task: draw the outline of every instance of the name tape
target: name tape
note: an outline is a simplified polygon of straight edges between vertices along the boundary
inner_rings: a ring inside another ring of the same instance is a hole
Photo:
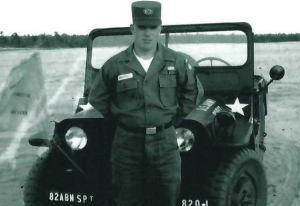
[[[119,81],[131,78],[133,77],[133,73],[129,73],[127,74],[123,74],[118,76],[118,81]]]

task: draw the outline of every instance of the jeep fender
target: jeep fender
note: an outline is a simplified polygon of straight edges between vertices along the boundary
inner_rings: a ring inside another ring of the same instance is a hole
[[[199,106],[192,111],[182,122],[181,126],[189,129],[196,133],[196,135],[200,135],[199,139],[200,138],[207,140],[205,141],[210,141],[212,145],[219,146],[233,146],[235,147],[248,145],[249,143],[252,132],[252,122],[249,121],[247,117],[241,116],[236,115],[234,125],[232,128],[228,128],[230,135],[221,134],[218,127],[215,124],[215,117],[223,108],[227,107],[219,101],[209,98],[205,98],[200,102],[202,102]]]

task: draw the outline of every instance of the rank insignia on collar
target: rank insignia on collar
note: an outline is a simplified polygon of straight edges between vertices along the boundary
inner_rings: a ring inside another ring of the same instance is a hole
[[[166,69],[169,71],[175,70],[174,66],[170,66]]]

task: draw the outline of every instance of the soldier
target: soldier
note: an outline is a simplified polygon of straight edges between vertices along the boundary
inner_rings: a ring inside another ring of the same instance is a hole
[[[114,198],[118,206],[138,206],[144,204],[145,198],[150,192],[152,202],[147,204],[155,206],[175,206],[180,191],[181,175],[181,160],[175,133],[175,129],[189,112],[193,110],[203,95],[203,89],[196,77],[192,68],[184,57],[172,50],[167,48],[158,42],[159,36],[162,29],[161,12],[161,3],[152,1],[139,1],[131,4],[133,23],[129,26],[134,37],[134,42],[130,47],[109,59],[102,67],[94,82],[90,92],[89,101],[106,119],[117,119],[117,126],[115,136],[112,146],[111,156]]]

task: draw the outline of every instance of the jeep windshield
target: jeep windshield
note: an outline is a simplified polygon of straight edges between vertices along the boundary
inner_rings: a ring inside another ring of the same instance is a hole
[[[242,66],[247,60],[247,39],[246,34],[242,31],[235,30],[231,31],[217,31],[195,32],[165,33],[162,33],[159,42],[176,51],[183,53],[193,66]],[[93,42],[92,63],[93,68],[100,69],[104,62],[112,56],[125,49],[133,43],[133,35],[123,35],[119,36],[113,35],[115,36],[99,36],[95,38]]]
[[[233,93],[241,92],[246,93],[251,93],[253,88],[253,35],[251,27],[248,23],[239,23],[198,24],[192,25],[171,25],[163,26],[159,41],[162,44],[182,54],[196,70],[195,70],[198,75],[207,94],[212,93],[222,93],[220,92]],[[129,27],[119,28],[95,29],[89,35],[89,41],[87,51],[87,59],[85,81],[84,97],[87,97],[93,80],[101,67],[109,58],[130,46],[133,41],[133,36],[130,31]]]

